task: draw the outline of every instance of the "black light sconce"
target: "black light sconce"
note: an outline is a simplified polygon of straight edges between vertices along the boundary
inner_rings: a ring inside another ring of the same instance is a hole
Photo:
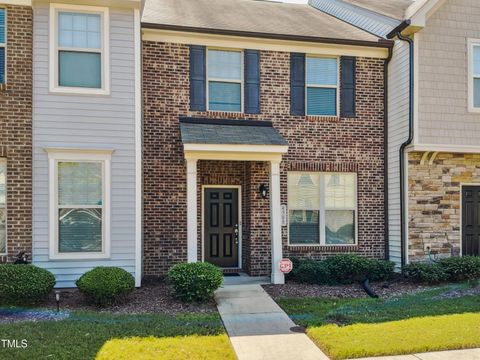
[[[259,192],[262,198],[265,199],[268,197],[269,191],[268,186],[265,184],[261,184],[259,188]]]

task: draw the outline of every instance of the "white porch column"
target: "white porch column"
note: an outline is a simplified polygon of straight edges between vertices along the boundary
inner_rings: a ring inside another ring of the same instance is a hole
[[[272,267],[271,282],[274,284],[284,284],[284,274],[280,271],[279,264],[283,256],[282,244],[281,223],[280,177],[280,160],[270,160],[271,167],[270,174],[270,211],[271,231],[272,253],[271,255],[272,259]]]
[[[188,158],[186,159],[187,165],[187,260],[189,263],[193,262],[197,262],[197,192],[197,159]]]

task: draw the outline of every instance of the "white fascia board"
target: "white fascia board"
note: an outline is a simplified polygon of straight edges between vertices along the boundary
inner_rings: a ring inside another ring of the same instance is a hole
[[[439,144],[415,144],[406,148],[408,152],[412,152],[416,151],[421,152],[427,151],[443,153],[461,153],[480,154],[480,146],[457,145]]]
[[[0,6],[3,5],[8,5],[25,6],[32,6],[32,1],[30,0],[0,0]]]
[[[427,19],[437,10],[445,3],[445,0],[417,0],[411,5],[407,9],[405,15],[405,19],[410,19],[410,27],[421,28],[425,27]]]
[[[143,41],[150,41],[194,45],[199,45],[222,48],[249,49],[269,51],[294,52],[301,52],[316,55],[349,56],[379,58],[384,59],[388,58],[388,49],[381,47],[374,47],[351,45],[330,44],[314,42],[259,38],[252,37],[214,34],[198,33],[184,31],[142,28]]]

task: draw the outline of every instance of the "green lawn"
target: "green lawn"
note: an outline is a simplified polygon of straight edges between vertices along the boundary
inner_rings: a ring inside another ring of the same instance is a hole
[[[467,285],[452,285],[416,294],[387,299],[328,299],[324,298],[280,299],[279,304],[297,324],[307,327],[307,333],[318,345],[334,359],[341,359],[371,356],[401,354],[423,351],[456,349],[474,347],[480,347],[480,296],[467,296],[456,298],[437,298],[443,293],[463,288]]]
[[[129,359],[150,359],[148,342],[152,345],[152,352],[163,348],[163,357],[156,356],[155,358],[168,359],[178,359],[180,352],[190,359],[203,359],[190,353],[188,347],[175,348],[178,340],[164,340],[169,338],[189,336],[193,351],[203,346],[204,353],[209,353],[208,358],[215,359],[220,359],[232,357],[234,353],[224,335],[224,329],[218,314],[186,314],[171,316],[156,314],[128,315],[117,315],[105,313],[85,312],[74,312],[68,320],[40,322],[35,323],[29,322],[9,324],[0,324],[0,339],[27,339],[28,347],[24,349],[7,349],[0,347],[0,359],[32,360],[49,359],[94,359],[99,351],[104,346],[101,359],[117,359],[117,355],[109,357],[109,353],[115,351],[115,346],[124,346],[118,339],[136,337],[136,346],[142,347],[143,357],[129,357]],[[167,347],[160,345],[156,338],[162,338]],[[138,338],[148,338],[142,345]],[[110,339],[115,341],[107,343]]]

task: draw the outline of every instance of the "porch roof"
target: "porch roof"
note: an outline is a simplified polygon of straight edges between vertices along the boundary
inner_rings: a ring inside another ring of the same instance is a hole
[[[181,139],[184,144],[205,144],[244,145],[268,145],[287,146],[288,144],[281,134],[274,128],[271,122],[267,121],[235,120],[187,118],[180,118]]]

